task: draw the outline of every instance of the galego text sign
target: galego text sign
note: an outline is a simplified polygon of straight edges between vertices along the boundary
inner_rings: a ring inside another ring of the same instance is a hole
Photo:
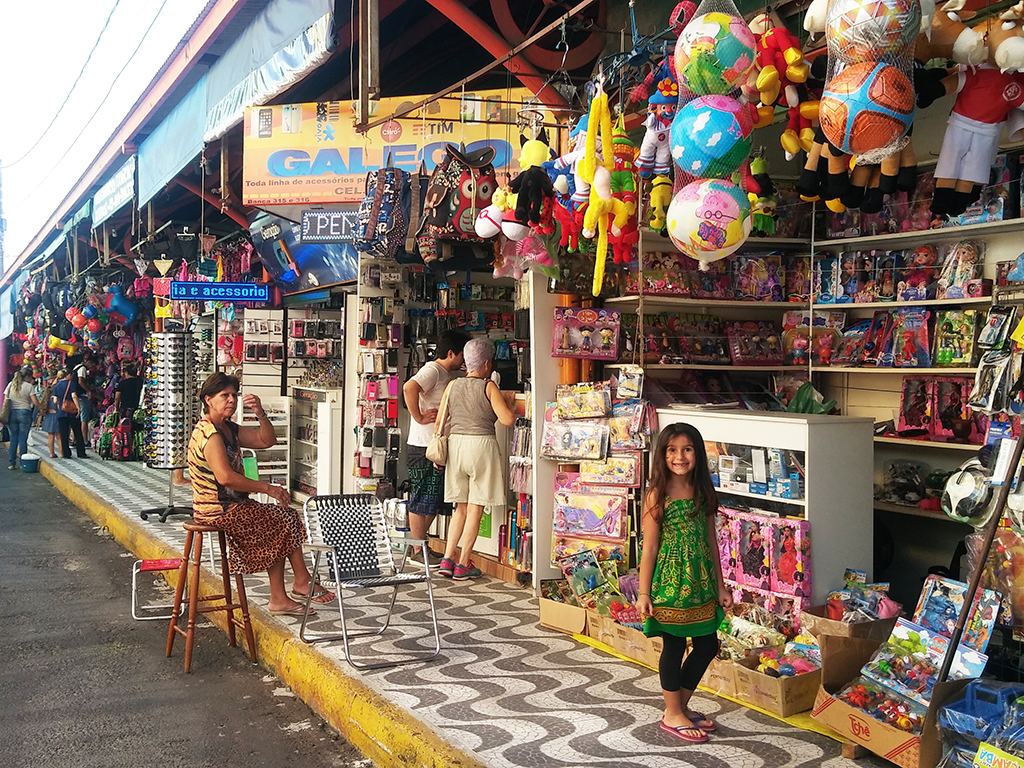
[[[264,283],[189,282],[181,281],[172,281],[170,287],[170,299],[182,301],[215,301],[238,302],[268,302],[270,297],[268,284]]]

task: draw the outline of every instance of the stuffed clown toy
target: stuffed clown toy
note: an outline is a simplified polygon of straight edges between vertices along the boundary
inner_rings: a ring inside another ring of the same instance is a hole
[[[641,176],[646,179],[656,175],[668,175],[672,167],[672,162],[670,141],[671,127],[677,108],[679,92],[671,58],[667,58],[659,67],[655,88],[648,101],[648,116],[645,122],[646,132],[635,164]]]

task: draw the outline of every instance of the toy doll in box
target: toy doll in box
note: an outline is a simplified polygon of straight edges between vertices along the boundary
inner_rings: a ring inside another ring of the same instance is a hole
[[[784,272],[781,255],[736,255],[731,261],[734,295],[737,300],[776,302],[783,300],[783,285]]]
[[[874,315],[870,329],[865,339],[863,361],[865,365],[878,366],[891,365],[891,350],[892,344],[893,314],[888,310],[878,310]],[[890,362],[886,362],[887,351],[890,355]]]
[[[773,592],[804,597],[811,597],[810,543],[809,522],[802,520],[781,518],[774,521],[771,536],[771,588]]]
[[[554,331],[552,345],[552,356],[613,361],[617,359],[621,314],[618,310],[565,307],[555,307],[554,312]]]
[[[922,430],[926,434],[931,434],[933,427],[933,415],[932,410],[934,399],[934,382],[924,379],[906,378],[903,382],[900,404],[900,410],[897,428],[901,433],[905,430]]]
[[[973,385],[973,380],[964,378],[939,378],[934,381],[933,428],[933,435],[948,438],[954,438],[953,442],[982,444],[988,427],[987,418],[982,414],[977,414],[967,405]]]
[[[949,247],[945,255],[942,268],[937,281],[936,299],[961,299],[965,297],[964,289],[967,282],[975,278],[979,267],[980,255],[978,246],[973,242],[961,241]]]
[[[681,296],[689,296],[691,292],[688,285],[681,276],[698,268],[689,258],[681,254],[669,252],[664,253],[642,253],[640,257],[643,268],[643,293],[650,295]],[[639,292],[634,289],[629,292],[635,294]]]
[[[771,544],[773,523],[769,518],[752,513],[736,513],[733,517],[733,530],[739,556],[737,562],[737,581],[742,584],[770,591],[771,572],[769,559]]]
[[[733,299],[732,283],[728,271],[728,260],[723,259],[709,263],[707,271],[698,270],[690,273],[694,281],[691,292],[696,298],[711,299]]]
[[[723,577],[727,581],[736,581],[736,545],[733,533],[732,517],[733,513],[730,509],[721,506],[716,514],[716,536]]]
[[[856,258],[858,281],[858,290],[853,297],[854,301],[858,303],[868,303],[876,301],[875,266],[876,261],[884,255],[884,253],[871,251],[872,252],[858,252]]]
[[[937,312],[935,327],[935,351],[933,363],[936,367],[965,367],[972,366],[977,314],[975,310],[945,310]]]
[[[756,606],[770,613],[772,610],[772,594],[768,591],[740,584],[732,590],[734,604],[747,606],[751,605]]]
[[[903,256],[901,251],[891,251],[887,252],[877,252],[875,260],[875,274],[874,278],[875,300],[885,302],[896,301],[897,265],[902,263]]]
[[[788,254],[784,257],[785,261],[785,272],[784,285],[786,302],[809,302],[811,297],[811,282],[810,277],[811,271],[810,267],[811,257],[807,255]]]
[[[920,247],[913,251],[904,251],[902,272],[897,287],[897,293],[899,300],[907,302],[935,299],[936,294],[936,276],[934,266],[938,260],[938,251],[932,246],[925,245]]]
[[[856,295],[861,289],[863,282],[863,276],[858,268],[859,254],[851,251],[842,253],[839,260],[840,266],[840,275],[838,285],[836,289],[836,303],[846,303],[853,302]]]
[[[783,363],[783,352],[782,343],[772,322],[757,323],[748,321],[727,324],[726,331],[731,359],[734,365],[778,365]]]
[[[926,368],[930,367],[930,346],[928,332],[930,312],[916,309],[901,309],[896,314],[893,330],[894,367]]]
[[[827,304],[836,303],[842,293],[840,258],[828,256],[814,259],[813,280],[813,302]]]

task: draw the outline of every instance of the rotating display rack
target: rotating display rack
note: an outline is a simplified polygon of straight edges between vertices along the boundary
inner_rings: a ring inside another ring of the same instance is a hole
[[[144,402],[147,414],[147,427],[145,443],[145,461],[150,468],[168,470],[168,504],[165,508],[143,509],[139,516],[145,520],[149,514],[159,514],[162,523],[172,514],[190,515],[192,511],[191,506],[177,507],[174,503],[173,470],[186,468],[188,443],[198,416],[198,402],[196,381],[194,339],[192,333],[178,332],[152,333],[146,343],[148,365],[144,393]]]

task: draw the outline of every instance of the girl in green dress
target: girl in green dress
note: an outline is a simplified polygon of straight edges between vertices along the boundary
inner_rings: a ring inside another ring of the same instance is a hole
[[[732,607],[732,594],[723,581],[714,523],[718,503],[708,467],[704,441],[698,430],[688,424],[674,423],[661,430],[651,463],[651,475],[643,506],[643,545],[640,566],[640,589],[636,607],[646,617],[644,631],[647,636],[662,636],[664,644],[658,667],[665,705],[661,728],[677,738],[694,743],[708,741],[707,733],[715,729],[714,721],[689,707],[690,699],[706,669],[719,651],[717,629],[724,617],[724,610]],[[684,663],[688,637],[693,647]]]

